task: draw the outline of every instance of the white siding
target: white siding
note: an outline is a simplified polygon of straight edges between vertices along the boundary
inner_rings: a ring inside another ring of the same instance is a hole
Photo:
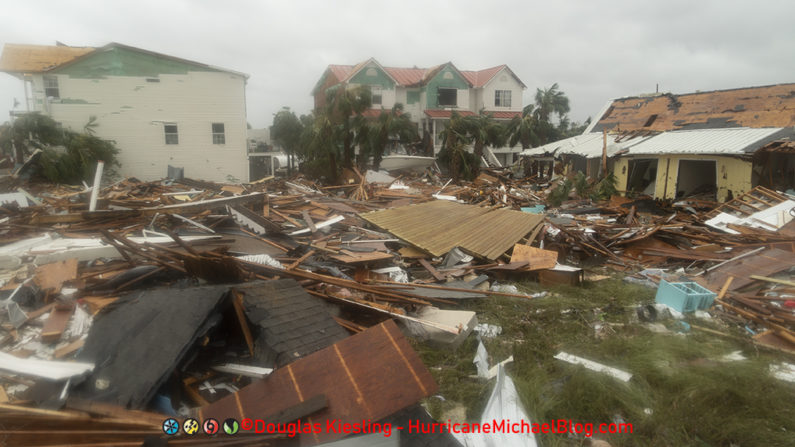
[[[523,90],[521,84],[504,68],[499,72],[483,87],[482,91],[481,108],[484,107],[488,110],[495,111],[522,111],[522,96]],[[507,90],[511,91],[511,107],[495,107],[495,90]]]
[[[159,75],[159,82],[148,82],[145,77],[112,76],[102,79],[81,79],[59,74],[60,99],[46,106],[42,104],[43,91],[42,76],[34,76],[34,95],[38,101],[38,105],[66,127],[81,133],[90,116],[97,116],[95,131],[98,137],[114,140],[120,150],[121,174],[147,180],[163,178],[167,173],[167,166],[184,167],[186,177],[213,181],[248,180],[248,165],[246,143],[245,78],[226,72],[191,72],[185,75]],[[179,145],[165,145],[163,122],[178,124]],[[225,128],[225,145],[213,144],[211,123],[223,123]]]

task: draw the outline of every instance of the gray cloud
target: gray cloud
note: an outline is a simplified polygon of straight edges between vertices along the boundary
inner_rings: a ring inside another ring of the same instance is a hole
[[[98,46],[113,41],[248,73],[247,105],[250,123],[258,128],[271,124],[272,115],[284,105],[304,114],[313,106],[309,92],[329,63],[354,64],[370,57],[392,66],[429,66],[452,60],[461,69],[479,69],[505,63],[528,85],[524,103],[531,101],[536,88],[558,83],[571,99],[572,119],[579,121],[596,114],[609,98],[652,92],[658,82],[661,90],[679,93],[795,81],[795,60],[792,56],[795,32],[789,21],[795,11],[794,3],[762,0],[753,2],[676,0],[665,2],[620,1],[600,2],[589,1],[545,2],[507,1],[413,1],[389,2],[368,0],[302,1],[122,1],[116,2],[86,1],[54,2],[30,1],[6,4],[0,22],[0,42],[52,44],[57,40],[70,44]],[[14,97],[24,98],[20,81],[0,73],[0,114],[10,108]]]

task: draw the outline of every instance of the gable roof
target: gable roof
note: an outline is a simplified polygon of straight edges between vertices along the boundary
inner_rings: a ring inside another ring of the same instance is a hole
[[[44,72],[94,51],[95,47],[74,47],[62,45],[53,46],[41,45],[15,44],[6,43],[0,56],[0,71],[11,73],[37,73]]]
[[[519,78],[505,64],[477,71],[461,71],[450,62],[427,68],[384,67],[379,64],[375,59],[371,58],[356,65],[329,65],[320,80],[316,85],[314,91],[325,82],[331,73],[340,83],[347,82],[370,61],[375,62],[381,68],[395,81],[398,86],[407,87],[419,87],[430,81],[440,70],[449,65],[468,83],[474,87],[482,87],[502,70],[506,69],[524,88],[525,86]]]
[[[101,47],[72,47],[59,45],[53,46],[6,44],[0,57],[0,71],[12,73],[42,73],[66,67],[91,57],[96,54],[116,48],[119,48],[198,67],[207,70],[226,72],[248,78],[247,74],[155,52],[113,42]]]
[[[497,66],[477,71],[463,71],[462,73],[473,86],[477,88],[482,88],[496,76],[501,70],[507,70],[509,74],[515,78],[522,88],[526,88],[526,86],[506,64]]]
[[[600,132],[602,129],[628,131],[640,129],[658,131],[744,127],[758,128],[765,127],[786,127],[795,126],[795,83],[702,92],[679,95],[669,94],[628,97],[613,100],[598,121],[586,131]]]

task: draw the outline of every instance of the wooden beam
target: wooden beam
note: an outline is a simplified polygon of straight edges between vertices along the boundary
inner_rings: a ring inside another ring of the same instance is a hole
[[[247,345],[249,352],[252,357],[254,356],[254,344],[253,339],[247,320],[245,313],[245,309],[243,301],[243,295],[237,291],[233,291],[233,305]]]

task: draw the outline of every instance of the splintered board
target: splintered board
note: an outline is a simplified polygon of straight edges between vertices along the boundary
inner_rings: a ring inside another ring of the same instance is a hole
[[[246,418],[270,420],[269,418],[321,394],[327,396],[328,406],[306,418],[301,422],[320,423],[324,428],[327,420],[338,420],[342,423],[359,423],[363,420],[378,421],[436,392],[437,386],[431,375],[394,322],[389,320],[276,370],[268,377],[199,410],[199,419],[213,418],[220,420],[233,417],[239,420]],[[344,433],[330,433],[323,430],[319,433],[301,435],[301,445],[312,445],[340,438]]]

